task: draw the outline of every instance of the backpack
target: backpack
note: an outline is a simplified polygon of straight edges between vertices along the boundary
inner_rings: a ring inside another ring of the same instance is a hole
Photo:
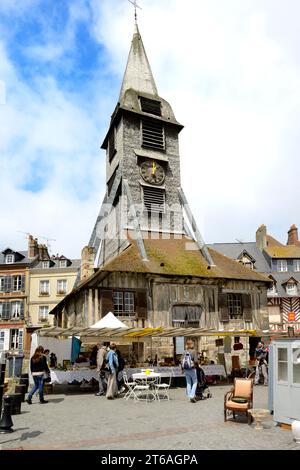
[[[185,351],[182,358],[182,368],[185,370],[189,370],[193,368],[194,368],[194,363],[193,359],[191,355],[188,351]]]

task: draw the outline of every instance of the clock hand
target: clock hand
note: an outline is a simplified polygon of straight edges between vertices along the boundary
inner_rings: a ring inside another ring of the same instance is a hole
[[[156,166],[155,162],[153,162],[152,167],[152,175],[155,175],[157,167]]]

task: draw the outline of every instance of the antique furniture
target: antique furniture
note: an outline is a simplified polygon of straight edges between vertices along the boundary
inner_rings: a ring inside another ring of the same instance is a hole
[[[235,378],[233,387],[230,391],[225,394],[224,399],[224,421],[227,421],[227,414],[229,410],[233,413],[233,417],[235,420],[235,412],[246,413],[248,420],[248,424],[251,424],[251,414],[248,413],[249,409],[252,409],[253,405],[253,379],[249,379]]]

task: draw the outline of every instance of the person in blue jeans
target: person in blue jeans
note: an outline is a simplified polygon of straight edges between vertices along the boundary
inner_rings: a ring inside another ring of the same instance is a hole
[[[197,374],[195,364],[196,358],[196,354],[194,348],[194,343],[191,339],[186,342],[186,348],[182,355],[181,362],[181,366],[183,371],[185,375],[187,387],[186,388],[186,393],[189,398],[191,403],[195,403],[196,399],[195,397],[197,386]]]
[[[32,397],[37,390],[39,391],[39,395],[40,403],[44,404],[49,402],[44,399],[44,374],[49,374],[50,376],[50,371],[48,367],[46,357],[44,354],[44,347],[40,346],[36,348],[36,349],[34,354],[31,359],[30,364],[30,368],[32,376],[34,381],[34,385],[32,389],[29,393],[26,401],[28,404],[32,404]]]

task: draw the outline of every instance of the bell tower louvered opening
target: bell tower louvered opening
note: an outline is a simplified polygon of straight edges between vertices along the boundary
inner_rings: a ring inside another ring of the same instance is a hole
[[[146,209],[149,213],[153,212],[154,213],[164,213],[165,211],[165,190],[160,188],[144,187],[143,189],[144,201],[144,205]]]
[[[150,119],[142,119],[142,147],[155,149],[160,150],[164,150],[165,148],[164,135],[164,131],[163,124],[159,121],[154,120]]]
[[[140,97],[141,110],[146,113],[153,114],[159,116],[161,116],[161,103],[158,101],[149,99],[144,97]]]

